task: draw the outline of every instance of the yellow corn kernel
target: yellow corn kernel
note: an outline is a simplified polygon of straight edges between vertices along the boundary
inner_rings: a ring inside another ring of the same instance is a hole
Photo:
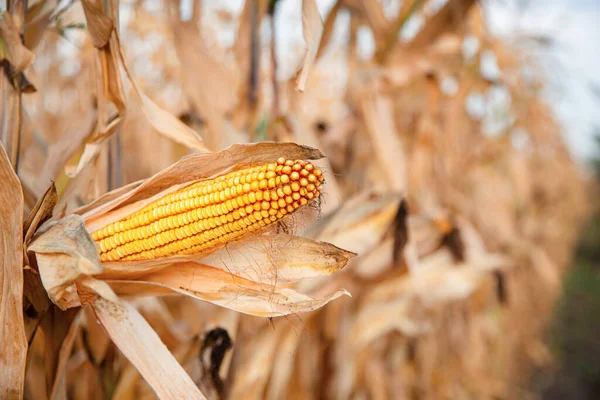
[[[124,261],[150,259],[177,254],[193,254],[236,239],[249,232],[255,231],[276,222],[318,196],[323,178],[321,171],[308,162],[300,160],[293,161],[280,158],[276,162],[247,167],[213,179],[199,181],[154,201],[138,211],[120,220],[107,225],[90,234],[99,245],[101,261]]]

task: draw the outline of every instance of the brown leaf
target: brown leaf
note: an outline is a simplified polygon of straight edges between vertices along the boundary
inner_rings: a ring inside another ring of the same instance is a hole
[[[82,4],[86,18],[88,31],[95,47],[100,49],[107,45],[110,39],[113,29],[113,23],[110,17],[103,10],[102,2],[98,0],[82,0]]]
[[[406,180],[407,170],[404,147],[405,146],[397,132],[393,118],[393,106],[392,99],[387,96],[373,93],[368,93],[362,97],[362,108],[368,132],[372,140],[376,158],[387,175],[387,187],[395,191],[401,192],[406,190]]]
[[[404,198],[401,202],[394,220],[394,240],[393,259],[395,267],[400,267],[404,265],[404,249],[409,240],[409,235],[407,223],[408,213],[408,206],[406,201]]]
[[[75,340],[75,339],[80,327],[79,320],[77,317],[72,320],[68,330],[59,350],[58,357],[58,362],[56,368],[56,373],[51,393],[50,399],[67,399],[66,388],[66,372],[67,366]]]
[[[307,48],[302,64],[300,72],[296,79],[295,90],[302,92],[305,90],[306,83],[311,69],[315,62],[323,30],[323,22],[317,6],[315,0],[303,0],[302,5],[302,17],[303,35]]]
[[[34,62],[35,55],[28,49],[22,43],[19,30],[11,14],[6,11],[2,14],[2,19],[0,19],[0,40],[3,41],[6,52],[6,56],[13,67],[20,72],[24,70]]]
[[[92,305],[98,319],[116,345],[141,374],[159,398],[170,399],[206,399],[191,379],[150,326],[134,307],[125,302],[114,302],[98,296]]]
[[[212,149],[220,149],[232,143],[227,143],[227,138],[224,132],[227,128],[225,118],[227,113],[232,110],[236,102],[235,89],[240,80],[240,75],[234,73],[212,55],[210,50],[204,42],[198,26],[190,22],[183,22],[178,20],[171,23],[175,39],[174,43],[177,56],[181,63],[182,81],[182,88],[195,109],[207,124],[209,133],[206,138]]]
[[[39,226],[49,219],[52,215],[53,211],[58,199],[56,188],[54,182],[53,182],[42,196],[37,202],[36,204],[25,221],[23,229],[25,233],[24,239],[24,243],[28,243],[31,238]]]
[[[342,8],[343,4],[343,0],[337,0],[336,2],[325,19],[322,36],[319,47],[316,57],[317,61],[324,53],[333,35],[335,25],[339,12]]]
[[[2,223],[0,227],[0,278],[0,326],[0,361],[0,398],[23,398],[24,379],[27,345],[24,328],[23,307],[23,197],[19,180],[14,171],[2,146],[0,144],[0,181],[2,185],[0,192],[0,219]]]
[[[435,14],[426,21],[424,26],[418,33],[410,43],[410,47],[415,49],[424,47],[431,44],[444,33],[460,27],[464,25],[464,21],[471,7],[475,5],[476,0],[450,0]]]
[[[37,90],[34,85],[30,82],[24,73],[16,70],[7,59],[5,59],[0,61],[0,68],[3,72],[7,80],[15,91],[19,91],[19,90],[23,93],[35,93]]]
[[[156,131],[165,136],[194,150],[202,152],[207,152],[211,151],[205,147],[204,142],[200,135],[173,115],[160,107],[149,98],[142,92],[133,76],[126,65],[119,39],[118,33],[115,31],[116,44],[119,59],[132,85],[135,92],[139,97],[142,105],[142,110],[148,121]]]
[[[27,48],[34,50],[42,40],[43,36],[47,29],[51,21],[51,18],[53,14],[52,10],[45,13],[37,19],[26,22],[25,28],[24,43]],[[35,8],[41,5],[42,7],[47,3],[43,2],[40,2],[30,7],[30,9]],[[30,14],[28,13],[28,19]]]

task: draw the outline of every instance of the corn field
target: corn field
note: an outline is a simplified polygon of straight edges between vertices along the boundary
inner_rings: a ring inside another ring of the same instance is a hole
[[[555,362],[543,339],[580,226],[590,210],[590,183],[563,143],[562,130],[543,97],[544,77],[531,56],[491,35],[479,2],[472,0],[422,1],[335,0],[324,15],[314,0],[244,0],[235,11],[225,2],[193,0],[8,0],[0,21],[0,139],[0,399],[535,399],[526,384],[531,369]],[[283,7],[296,7],[297,18],[276,19]],[[298,43],[286,42],[281,29],[298,33]],[[371,48],[365,51],[364,36],[371,37]]]

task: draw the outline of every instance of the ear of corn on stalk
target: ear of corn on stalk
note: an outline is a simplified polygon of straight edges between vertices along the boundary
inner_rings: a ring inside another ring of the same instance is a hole
[[[307,161],[280,158],[276,162],[247,167],[213,179],[196,182],[154,201],[138,211],[120,220],[109,224],[90,235],[99,245],[101,261],[124,261],[150,259],[177,254],[193,254],[238,238],[246,233],[260,229],[276,222],[318,197],[323,177],[322,172]]]

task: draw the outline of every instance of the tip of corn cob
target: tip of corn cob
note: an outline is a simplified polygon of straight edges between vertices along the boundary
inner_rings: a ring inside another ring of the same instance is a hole
[[[213,179],[200,181],[157,199],[140,210],[118,221],[112,223],[92,233],[92,237],[98,244],[101,261],[124,261],[150,259],[177,254],[191,254],[204,251],[221,244],[237,239],[247,233],[269,226],[306,205],[313,199],[318,198],[324,177],[321,171],[308,161],[298,160],[288,160],[282,157],[275,162],[246,167]]]

